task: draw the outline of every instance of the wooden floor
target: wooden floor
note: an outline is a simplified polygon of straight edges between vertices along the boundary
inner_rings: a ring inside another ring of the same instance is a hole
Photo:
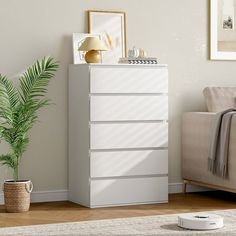
[[[236,201],[235,194],[215,191],[217,192],[213,192],[180,194],[172,194],[169,198],[169,203],[165,204],[142,205],[136,206],[116,207],[93,209],[86,208],[70,202],[39,203],[33,204],[31,206],[31,210],[26,213],[5,213],[4,206],[0,206],[0,227],[14,226],[27,225],[56,223],[91,220],[106,219],[112,218],[129,217],[153,215],[168,214],[201,211],[232,209],[236,209]]]

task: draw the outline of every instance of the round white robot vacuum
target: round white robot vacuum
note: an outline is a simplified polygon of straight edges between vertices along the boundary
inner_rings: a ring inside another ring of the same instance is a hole
[[[223,221],[223,217],[214,214],[200,213],[186,213],[188,214],[183,214],[178,216],[178,226],[184,228],[194,230],[212,230],[222,228],[224,225]]]

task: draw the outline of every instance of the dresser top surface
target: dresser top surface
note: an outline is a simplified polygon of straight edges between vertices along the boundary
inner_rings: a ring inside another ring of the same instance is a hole
[[[167,64],[122,64],[124,63],[120,64],[89,64],[85,63],[83,64],[70,64],[70,67],[79,67],[81,66],[85,67],[83,66],[90,67],[159,67],[157,68],[162,67],[167,67]]]

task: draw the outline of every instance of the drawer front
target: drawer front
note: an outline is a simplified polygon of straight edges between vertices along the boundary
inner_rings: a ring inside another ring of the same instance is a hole
[[[90,89],[91,93],[167,93],[168,89],[168,72],[166,67],[140,66],[134,66],[126,67],[119,66],[115,67],[107,66],[101,67],[90,67]]]
[[[154,177],[150,178],[138,178],[103,180],[91,180],[91,205],[92,207],[108,205],[132,204],[152,202],[164,202],[168,201],[168,177]]]
[[[130,120],[168,120],[168,96],[91,96],[90,103],[90,113],[91,121],[109,121]]]
[[[146,150],[144,151],[127,151],[105,152],[92,152],[90,157],[91,173],[91,178],[98,177],[109,177],[124,176],[143,175],[168,174],[168,150]]]
[[[133,148],[164,147],[168,146],[168,123],[125,123],[121,124],[119,123],[115,124],[91,124],[90,131],[90,143],[91,149],[102,149],[125,148]]]

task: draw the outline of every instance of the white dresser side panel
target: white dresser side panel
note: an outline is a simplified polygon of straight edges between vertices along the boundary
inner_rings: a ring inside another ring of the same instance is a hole
[[[111,121],[134,120],[168,120],[168,99],[167,95],[152,96],[141,96],[143,95],[136,96],[132,96],[126,95],[128,96],[91,96],[91,121]]]
[[[89,111],[90,113],[89,104],[89,73],[88,66],[84,65],[71,65],[69,69],[69,200],[83,205],[90,206],[90,192],[89,179],[90,173],[89,150]]]
[[[91,93],[167,93],[168,89],[168,74],[167,67],[151,66],[139,65],[135,66],[133,65],[127,66],[118,65],[116,66],[91,66]]]
[[[91,124],[90,132],[91,134],[91,149],[109,149],[130,148],[137,148],[160,147],[168,147],[168,124],[163,122],[159,123],[146,123],[123,123],[101,124]]]
[[[160,202],[168,202],[168,177],[150,177],[148,178],[135,178],[121,179],[91,180],[91,207],[103,206],[129,204],[149,203]]]
[[[118,151],[96,152],[91,152],[91,159],[90,163],[91,167],[91,178],[98,177],[113,177],[145,175],[163,175],[168,173],[168,150],[133,150],[131,151]]]

